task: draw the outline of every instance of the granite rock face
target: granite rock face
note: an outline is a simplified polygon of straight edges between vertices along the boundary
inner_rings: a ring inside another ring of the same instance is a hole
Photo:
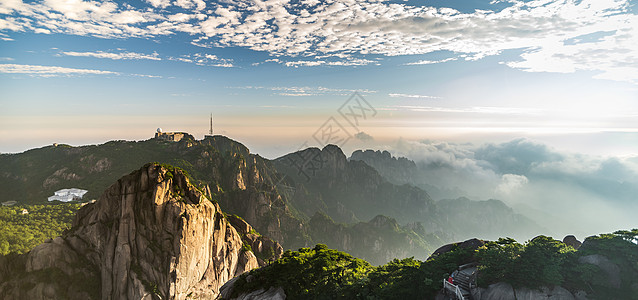
[[[218,205],[192,184],[181,170],[150,164],[124,177],[107,189],[98,201],[81,208],[77,214],[71,229],[62,236],[39,245],[23,257],[17,257],[25,263],[14,263],[7,267],[0,266],[1,278],[16,278],[0,283],[0,294],[10,299],[185,299],[189,297],[200,299],[213,299],[218,296],[220,287],[228,280],[246,271],[258,267],[258,261],[253,252],[242,249],[243,239],[224,216]]]
[[[241,218],[235,215],[229,215],[227,219],[230,223],[238,232],[242,238],[244,245],[250,246],[251,251],[256,255],[260,266],[264,266],[268,262],[273,261],[282,256],[283,252],[283,247],[278,243],[267,237],[261,235],[254,230],[251,225]]]
[[[603,271],[606,276],[607,280],[605,283],[606,286],[617,289],[621,287],[620,286],[622,281],[621,275],[621,271],[619,266],[611,261],[606,257],[602,255],[598,254],[590,255],[579,257],[578,262],[582,264],[590,264],[599,267],[601,271]]]
[[[578,250],[582,244],[579,240],[578,241],[574,235],[568,235],[564,237],[563,242],[564,243],[568,245],[573,247],[574,249]]]
[[[500,283],[493,284],[486,288],[479,288],[478,293],[474,293],[473,296],[475,299],[486,300],[511,300],[509,299],[530,300],[544,299],[551,300],[572,300],[576,298],[565,288],[559,286],[547,287],[543,287],[538,289],[520,288],[515,289],[510,285],[501,281]]]
[[[243,293],[233,298],[231,295],[233,292],[236,279],[232,279],[222,286],[219,298],[219,300],[225,299],[236,300],[285,300],[286,296],[285,292],[282,287],[271,287],[267,289],[263,288],[248,292]]]

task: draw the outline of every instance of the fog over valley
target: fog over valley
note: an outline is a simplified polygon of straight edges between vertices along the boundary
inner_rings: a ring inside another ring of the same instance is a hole
[[[529,238],[541,233],[556,236],[571,234],[582,237],[601,231],[609,231],[636,226],[635,212],[638,194],[638,170],[637,157],[608,157],[558,151],[544,144],[523,138],[502,143],[476,144],[461,144],[431,141],[410,141],[402,139],[390,146],[381,146],[388,154],[379,156],[389,161],[390,154],[396,163],[375,166],[384,175],[384,168],[393,170],[385,170],[388,180],[400,183],[409,183],[423,188],[436,200],[465,197],[476,200],[499,199],[519,213],[527,216],[547,228],[546,232],[530,233]],[[415,164],[399,161],[397,157],[409,158]],[[402,176],[391,172],[403,172]]]

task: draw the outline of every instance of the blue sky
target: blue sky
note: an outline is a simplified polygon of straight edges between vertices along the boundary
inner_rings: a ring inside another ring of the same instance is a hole
[[[312,137],[331,116],[341,121],[352,138],[345,148],[370,147],[402,138],[416,140],[447,140],[457,142],[501,142],[520,137],[532,138],[565,150],[595,154],[636,155],[638,140],[638,18],[634,1],[609,0],[555,1],[404,1],[232,0],[209,2],[201,0],[99,1],[65,0],[22,1],[1,0],[0,13],[0,152],[18,152],[60,141],[76,145],[119,139],[136,140],[150,138],[156,128],[188,131],[200,139],[208,130],[208,113],[214,113],[216,131],[246,143],[254,151],[271,158],[295,150],[306,141],[310,147],[320,143]],[[347,124],[338,109],[357,91],[377,113],[367,116],[356,128]]]

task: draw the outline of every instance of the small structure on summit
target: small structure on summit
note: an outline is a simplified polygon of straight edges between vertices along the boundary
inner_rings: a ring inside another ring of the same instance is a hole
[[[48,201],[56,201],[67,202],[77,200],[81,200],[82,198],[88,191],[86,190],[75,188],[72,188],[68,189],[62,189],[55,192],[53,196],[48,197]]]
[[[176,142],[181,140],[185,137],[190,135],[189,134],[185,132],[163,132],[161,128],[158,128],[155,134],[155,138],[163,140]]]

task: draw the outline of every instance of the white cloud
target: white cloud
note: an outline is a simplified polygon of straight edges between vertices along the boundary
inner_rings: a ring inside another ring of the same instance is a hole
[[[360,90],[346,89],[330,88],[318,86],[319,87],[308,87],[310,86],[302,87],[295,86],[285,87],[281,86],[277,87],[249,86],[241,86],[237,87],[226,87],[232,89],[255,90],[268,90],[274,93],[272,95],[291,96],[297,97],[306,96],[331,95],[348,96],[355,92],[362,94],[372,94],[377,92],[373,90],[362,89]]]
[[[418,171],[410,178],[415,182],[437,187],[440,198],[453,198],[464,196],[476,199],[498,198],[510,204],[522,204],[528,209],[543,211],[553,214],[560,210],[561,220],[544,220],[563,224],[565,231],[592,229],[599,226],[622,228],[635,223],[636,197],[638,193],[638,173],[631,158],[605,158],[560,152],[545,145],[524,139],[519,139],[504,143],[479,145],[446,143],[428,141],[416,142],[401,139],[390,149],[394,156],[404,156],[415,161]]]
[[[161,60],[157,53],[149,54],[130,52],[112,53],[100,51],[94,52],[77,52],[69,51],[67,52],[62,52],[62,54],[69,56],[83,57],[87,57],[104,58],[116,60],[139,60],[143,59],[150,60]]]
[[[199,0],[147,0],[150,7],[138,8],[109,1],[53,0],[26,3],[16,0],[5,0],[0,5],[0,13],[10,14],[0,21],[0,30],[87,35],[105,38],[151,37],[184,33],[193,36],[193,44],[205,47],[242,47],[266,52],[276,57],[303,57],[298,60],[281,59],[289,66],[338,65],[350,66],[377,63],[361,56],[369,55],[386,56],[426,54],[444,50],[455,53],[458,57],[439,60],[421,60],[407,65],[441,63],[458,59],[475,60],[515,49],[522,51],[521,59],[504,62],[507,66],[531,72],[573,72],[581,70],[597,72],[596,78],[638,82],[638,16],[629,12],[629,0],[558,0],[508,1],[510,6],[499,11],[482,10],[466,13],[443,7],[439,8],[393,3],[375,0],[361,1],[348,0],[322,1],[257,0],[206,2]],[[578,38],[599,32],[611,33],[599,39],[585,42]],[[337,61],[320,58],[327,56],[345,56],[357,58]]]
[[[163,76],[154,75],[140,74],[129,74],[132,76],[144,78],[163,78]]]
[[[361,141],[367,142],[372,141],[375,139],[370,135],[362,131],[357,133],[353,136],[357,139]]]
[[[406,65],[420,65],[435,64],[442,63],[450,61],[454,61],[458,59],[456,58],[452,57],[454,58],[448,58],[440,60],[433,61],[429,60],[421,60],[414,62],[403,64]]]
[[[154,7],[164,8],[169,6],[170,4],[170,0],[145,0],[149,3]]]
[[[48,77],[52,76],[71,75],[85,75],[89,74],[102,75],[117,75],[120,73],[109,71],[86,69],[79,69],[51,66],[28,65],[10,64],[0,64],[0,73],[23,74],[28,74],[38,76]]]
[[[412,94],[392,93],[391,93],[387,95],[394,98],[410,98],[429,99],[439,99],[440,97],[426,95]]]
[[[303,66],[307,67],[320,66],[362,66],[372,64],[379,64],[378,61],[363,59],[355,58],[347,56],[341,59],[335,60],[305,60],[289,61],[285,61],[277,59],[270,59],[263,62],[277,62],[286,66],[291,67],[296,67]]]
[[[24,3],[20,0],[2,0],[4,1],[0,1],[0,14],[10,14],[15,10],[19,11],[23,9]]]
[[[506,196],[519,189],[529,182],[528,178],[524,175],[508,174],[502,174],[501,181],[496,188],[496,193],[502,195]]]
[[[194,9],[198,11],[200,11],[206,8],[206,3],[202,0],[176,0],[174,5],[181,7],[185,9]]]
[[[232,59],[220,58],[217,55],[209,54],[196,53],[191,55],[184,55],[180,57],[168,57],[169,60],[191,63],[201,66],[205,66],[220,67],[229,68],[234,67],[233,61]]]
[[[0,19],[0,30],[20,31],[24,31],[28,24],[24,24],[18,20],[14,19],[16,18],[8,18],[4,19]]]
[[[384,108],[388,110],[400,110],[420,112],[429,112],[452,113],[461,113],[484,114],[507,115],[536,115],[544,112],[538,109],[519,107],[453,107],[433,106],[411,105],[393,105]],[[395,97],[402,97],[419,98],[418,95],[389,94],[390,96],[395,95]],[[429,98],[426,96],[421,96],[424,98]]]

